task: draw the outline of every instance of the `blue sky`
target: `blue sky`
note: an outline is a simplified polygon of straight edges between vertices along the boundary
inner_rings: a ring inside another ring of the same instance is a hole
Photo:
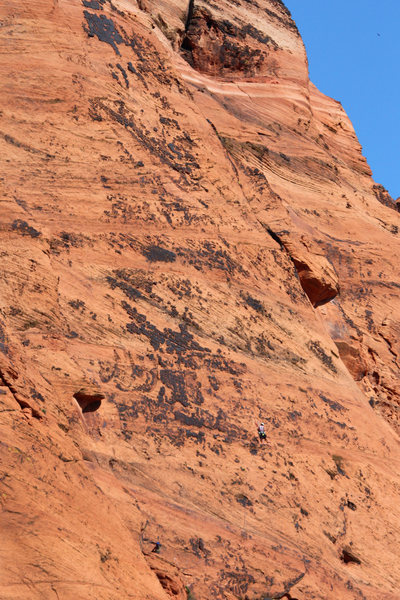
[[[400,149],[400,0],[299,0],[284,0],[298,26],[307,50],[311,80],[322,92],[340,101],[352,121],[365,155],[372,170],[375,181],[384,185],[395,199],[400,196],[400,171],[399,167]]]

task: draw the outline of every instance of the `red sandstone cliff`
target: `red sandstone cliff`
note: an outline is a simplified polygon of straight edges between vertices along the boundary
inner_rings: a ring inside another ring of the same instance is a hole
[[[400,597],[399,540],[399,304],[400,272],[398,263],[400,215],[371,176],[352,127],[340,104],[322,95],[308,80],[307,60],[297,28],[280,0],[183,1],[179,0],[32,0],[26,3],[7,0],[0,6],[0,139],[1,151],[0,402],[1,434],[0,501],[0,597],[5,600],[237,599],[395,599]],[[265,421],[269,443],[261,447],[255,435],[255,420]],[[159,556],[150,552],[157,538],[163,545]]]

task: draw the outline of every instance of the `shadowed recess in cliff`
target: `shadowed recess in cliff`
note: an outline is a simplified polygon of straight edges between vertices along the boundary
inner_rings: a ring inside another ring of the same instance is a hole
[[[346,564],[355,564],[360,565],[362,561],[360,559],[354,552],[350,547],[344,547],[342,551],[340,558],[341,561]]]
[[[97,411],[100,407],[105,396],[105,395],[97,391],[93,391],[83,388],[74,394],[73,396],[79,405],[82,410],[82,413],[88,413]]]
[[[278,243],[281,249],[287,252],[296,270],[301,286],[314,308],[324,305],[334,299],[339,293],[339,284],[337,276],[332,265],[324,256],[315,254],[309,251],[304,245],[293,240],[289,232],[285,231],[277,233],[273,231],[270,227],[264,227],[273,240]]]

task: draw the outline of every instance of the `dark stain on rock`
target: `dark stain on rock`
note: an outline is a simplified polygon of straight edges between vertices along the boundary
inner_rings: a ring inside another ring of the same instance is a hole
[[[357,508],[356,504],[349,500],[347,502],[347,506],[350,510],[355,511]]]
[[[399,212],[400,212],[400,205],[395,202],[389,193],[383,185],[377,184],[373,184],[373,191],[377,200],[382,204]]]
[[[208,378],[211,386],[214,391],[218,391],[219,387],[219,383],[216,377],[211,375]]]
[[[223,591],[220,587],[218,597],[224,597],[227,591],[236,597],[243,598],[245,599],[250,597],[246,593],[251,585],[255,583],[255,577],[244,568],[240,569],[237,566],[236,570],[221,570],[219,573],[219,578],[224,584]],[[262,600],[268,600],[264,596]]]
[[[370,332],[374,332],[375,330],[375,328],[373,318],[373,314],[371,310],[365,310],[366,319],[368,331]]]
[[[92,102],[92,111],[94,107],[97,115],[101,109],[106,113],[111,120],[116,122],[124,127],[134,138],[142,146],[162,163],[167,165],[174,170],[180,173],[185,181],[192,173],[194,169],[198,169],[199,165],[193,155],[189,150],[191,143],[185,139],[181,139],[179,146],[179,152],[172,151],[168,141],[162,136],[151,135],[143,123],[132,113],[127,109],[124,102],[120,100],[114,102],[115,107],[108,106],[104,101]],[[163,72],[158,73],[157,68],[153,68],[153,64],[151,64],[151,74],[159,79],[167,76]],[[147,75],[150,68],[150,62],[146,60],[143,64],[143,71]],[[174,150],[178,150],[177,139],[174,142]],[[132,71],[133,67],[131,69],[128,63],[128,70]],[[134,69],[138,71],[139,65]]]
[[[131,333],[143,335],[149,339],[151,346],[157,351],[161,346],[165,346],[165,351],[169,354],[180,354],[190,351],[210,353],[209,349],[201,347],[194,339],[193,335],[188,331],[186,324],[179,324],[179,331],[175,331],[165,328],[162,332],[149,322],[144,314],[139,313],[134,307],[130,307],[126,302],[122,302],[122,307],[131,318],[131,322],[127,324],[126,328]]]
[[[189,542],[192,550],[195,555],[199,558],[206,558],[210,555],[210,551],[206,548],[204,541],[202,538],[190,538]]]
[[[38,238],[41,234],[41,233],[31,226],[25,221],[18,219],[12,223],[12,229],[19,232],[24,235],[27,235],[33,238]]]
[[[319,360],[330,370],[334,373],[337,373],[337,370],[330,356],[326,354],[326,353],[318,341],[310,341],[307,345],[308,347]]]
[[[181,372],[168,369],[160,370],[160,378],[165,387],[171,390],[171,397],[169,401],[172,403],[179,402],[185,407],[189,406],[189,400],[186,391],[185,379],[183,374]]]
[[[37,392],[34,388],[30,388],[30,394],[33,399],[38,400],[42,402],[46,401],[45,400],[43,396],[40,392]]]
[[[106,0],[82,0],[82,3],[84,7],[89,8],[93,10],[102,10],[102,5],[104,5],[105,1]]]
[[[117,45],[123,44],[125,41],[115,26],[113,21],[103,14],[99,15],[89,12],[85,10],[83,14],[88,25],[83,27],[89,37],[97,37],[102,42],[109,44],[114,50],[119,57],[121,55]]]
[[[288,413],[288,419],[295,422],[299,419],[298,418],[302,416],[302,413],[298,411],[295,410]]]
[[[245,365],[243,363],[239,364],[228,360],[222,356],[214,355],[210,356],[212,357],[205,357],[203,361],[205,365],[214,371],[216,370],[228,373],[232,375],[239,375],[244,373],[246,369]]]
[[[251,500],[244,494],[242,493],[238,493],[240,494],[236,494],[235,498],[238,503],[245,507],[251,507],[253,504]]]
[[[180,422],[188,426],[202,428],[204,425],[204,419],[200,418],[195,415],[188,415],[180,411],[175,411],[174,414],[175,419]]]
[[[213,242],[205,241],[202,246],[198,247],[195,251],[188,248],[180,248],[176,250],[177,255],[181,257],[196,269],[201,271],[205,268],[210,269],[218,269],[226,272],[227,276],[231,276],[239,273],[247,277],[249,274],[239,263],[233,260],[230,254]]]
[[[46,160],[51,159],[49,158],[54,158],[54,155],[50,154],[46,152],[32,147],[27,144],[23,143],[9,135],[2,132],[0,132],[0,136],[5,142],[23,150],[33,154],[40,155]]]
[[[193,432],[189,430],[186,430],[186,437],[189,438],[193,438],[196,442],[197,443],[204,443],[205,439],[205,434],[202,432]]]
[[[1,323],[0,324],[0,350],[3,354],[7,355],[9,352],[8,340],[4,329]]]
[[[320,393],[319,395],[323,402],[327,404],[333,411],[342,412],[346,410],[344,406],[339,403],[335,401],[333,401],[326,397],[324,394]]]
[[[129,299],[134,301],[139,298],[143,297],[142,293],[131,285],[126,281],[121,280],[111,276],[106,277],[107,282],[113,290],[119,287]]]
[[[293,20],[290,12],[281,0],[274,0],[273,5],[278,8],[284,13],[285,17],[283,17],[269,9],[265,8],[264,7],[264,11],[271,19],[276,20],[286,27],[290,29],[295,32],[297,36],[301,36],[297,27],[297,26]]]
[[[246,304],[247,304],[257,312],[261,313],[259,314],[264,314],[265,310],[263,304],[258,300],[254,298],[249,294],[244,295],[244,297]]]
[[[118,63],[117,62],[117,67],[120,71],[123,77],[125,82],[126,88],[129,88],[129,80],[126,72],[124,68]]]
[[[166,249],[156,245],[152,245],[147,248],[143,249],[143,255],[151,262],[176,262],[176,256],[175,252]]]

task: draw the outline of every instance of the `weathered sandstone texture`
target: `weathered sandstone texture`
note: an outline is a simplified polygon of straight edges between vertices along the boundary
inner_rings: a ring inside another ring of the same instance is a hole
[[[282,598],[302,600],[394,600],[400,598],[400,480],[399,415],[400,321],[399,212],[384,188],[375,184],[353,129],[340,104],[320,93],[309,81],[306,55],[298,30],[281,0],[29,0],[0,2],[0,155],[1,159],[0,388],[0,600],[262,600]],[[256,435],[256,423],[264,421],[269,441],[261,446]],[[152,552],[156,540],[162,544],[160,554]]]

